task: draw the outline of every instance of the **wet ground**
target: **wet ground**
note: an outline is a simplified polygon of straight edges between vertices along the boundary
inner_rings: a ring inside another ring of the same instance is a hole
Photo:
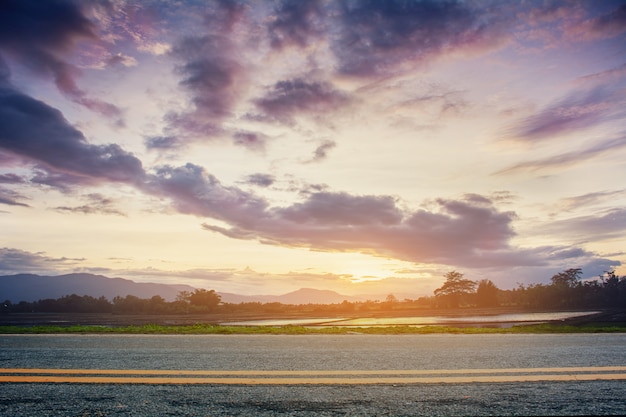
[[[449,325],[490,325],[514,317],[514,321],[518,323],[524,322],[523,316],[529,316],[528,322],[534,322],[531,316],[545,316],[539,321],[549,321],[553,319],[555,323],[573,324],[602,323],[626,324],[626,310],[588,311],[554,311],[550,312],[521,310],[514,308],[494,308],[487,309],[427,310],[393,311],[375,317],[367,316],[357,316],[353,317],[320,315],[316,316],[300,315],[294,316],[247,314],[243,315],[221,314],[157,315],[143,315],[139,314],[129,315],[104,314],[37,313],[0,314],[0,325],[16,325],[20,326],[47,325],[69,326],[78,324],[83,325],[122,326],[150,324],[173,325],[187,325],[199,323],[222,324],[234,323],[245,324],[255,324],[278,323],[273,325],[296,324],[306,325],[310,323],[327,323],[331,325],[347,325],[351,323],[359,325],[359,321],[364,322],[388,321],[390,325],[399,324],[433,324],[437,323]],[[570,319],[562,320],[567,316],[573,317]]]

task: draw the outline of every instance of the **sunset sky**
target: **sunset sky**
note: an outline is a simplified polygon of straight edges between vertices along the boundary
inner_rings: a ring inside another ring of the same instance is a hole
[[[609,268],[626,275],[626,60],[626,1],[471,1],[182,1],[79,1],[3,0],[0,4],[0,274],[88,272],[143,282],[177,283],[241,294],[280,294],[304,287],[334,290],[343,294],[394,294],[400,298],[428,295],[443,283],[445,272],[456,270],[473,280],[489,278],[501,288],[549,281],[552,275],[567,268],[582,268],[584,277],[596,277]]]

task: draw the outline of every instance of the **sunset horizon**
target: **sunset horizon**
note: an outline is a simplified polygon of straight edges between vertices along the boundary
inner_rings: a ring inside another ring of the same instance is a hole
[[[452,270],[475,282],[486,278],[502,289],[549,282],[557,272],[580,267],[583,280],[611,271],[626,276],[626,4],[623,0],[522,2],[474,1],[183,1],[7,1],[0,8],[0,275],[87,273],[151,283],[178,284],[244,295],[281,295],[304,288],[333,291],[348,296],[395,294],[398,298],[432,296]]]

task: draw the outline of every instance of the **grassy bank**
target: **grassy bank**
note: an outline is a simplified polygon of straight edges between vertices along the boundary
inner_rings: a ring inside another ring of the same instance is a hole
[[[322,327],[288,326],[230,326],[203,324],[172,326],[152,324],[113,327],[84,325],[64,326],[43,325],[33,326],[0,326],[0,334],[137,334],[184,335],[239,334],[274,334],[278,335],[329,334],[339,335],[344,334],[371,334],[392,335],[415,334],[540,334],[563,333],[626,333],[626,323],[611,324],[593,323],[595,324],[573,325],[551,324],[521,325],[507,328],[441,326],[437,325],[418,327],[408,326],[352,327],[327,326]]]

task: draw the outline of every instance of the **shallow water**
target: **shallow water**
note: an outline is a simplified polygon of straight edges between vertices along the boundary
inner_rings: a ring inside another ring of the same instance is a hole
[[[291,325],[314,326],[339,326],[354,327],[389,326],[408,325],[413,326],[459,324],[468,324],[504,326],[526,323],[539,323],[589,315],[597,312],[548,312],[544,313],[526,313],[491,315],[449,317],[439,316],[399,317],[369,318],[354,318],[350,319],[338,318],[279,319],[253,320],[226,323],[222,324],[237,326],[280,326]]]

